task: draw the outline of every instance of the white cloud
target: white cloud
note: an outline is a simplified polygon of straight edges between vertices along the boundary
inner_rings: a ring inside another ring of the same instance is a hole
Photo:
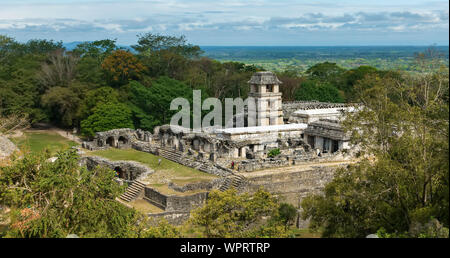
[[[83,35],[110,35],[126,41],[135,40],[135,34],[149,31],[170,34],[191,34],[198,38],[214,37],[217,33],[230,36],[230,40],[239,41],[231,36],[245,32],[248,37],[265,33],[277,38],[284,33],[296,33],[312,31],[325,35],[329,32],[351,32],[394,33],[411,31],[424,31],[433,32],[437,35],[448,29],[448,1],[427,2],[420,0],[396,0],[360,1],[354,0],[338,1],[324,0],[312,2],[304,1],[233,0],[214,3],[204,0],[155,0],[151,1],[137,0],[127,2],[116,0],[90,2],[82,0],[65,1],[47,0],[43,3],[31,0],[25,1],[6,1],[0,9],[0,34],[25,35],[29,32],[33,32],[37,35],[52,35],[56,38],[66,40],[68,33]]]

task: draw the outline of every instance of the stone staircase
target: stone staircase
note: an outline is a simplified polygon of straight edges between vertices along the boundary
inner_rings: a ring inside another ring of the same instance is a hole
[[[236,174],[233,174],[225,178],[225,183],[220,186],[219,191],[225,191],[233,187],[236,189],[237,189],[244,183],[246,179],[244,176]]]
[[[207,172],[208,173],[210,169],[210,165],[207,163],[202,163],[200,167],[197,169],[204,172]]]
[[[130,187],[129,186],[126,190],[119,198],[124,201],[129,202],[137,198],[145,186],[145,184],[137,180],[135,180]]]
[[[174,151],[166,149],[160,148],[158,150],[159,155],[162,157],[177,163],[182,163],[180,162],[182,154],[181,153]]]

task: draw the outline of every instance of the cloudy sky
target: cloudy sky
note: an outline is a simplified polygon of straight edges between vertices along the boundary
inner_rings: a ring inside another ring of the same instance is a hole
[[[20,41],[24,41],[34,38],[61,40],[65,42],[116,38],[120,44],[132,44],[136,42],[137,34],[148,32],[176,35],[185,35],[191,43],[202,45],[218,45],[222,46],[237,45],[259,46],[264,45],[316,46],[331,45],[448,45],[449,27],[449,2],[438,0],[433,1],[415,0],[321,0],[314,1],[294,0],[207,0],[45,0],[0,0],[0,34],[6,34]]]

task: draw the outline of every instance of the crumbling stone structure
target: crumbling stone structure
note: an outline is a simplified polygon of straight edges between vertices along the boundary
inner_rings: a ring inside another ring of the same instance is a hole
[[[206,200],[208,191],[212,189],[226,190],[230,187],[238,187],[243,191],[253,191],[261,186],[274,193],[283,195],[296,205],[307,193],[319,193],[332,178],[335,168],[318,167],[287,174],[278,174],[247,178],[234,172],[249,172],[303,164],[318,163],[325,161],[347,160],[351,158],[350,137],[344,131],[340,123],[344,113],[357,111],[358,106],[354,104],[328,103],[313,101],[302,101],[282,103],[279,88],[282,83],[272,72],[257,72],[249,79],[250,89],[249,96],[255,98],[257,104],[253,107],[247,106],[244,113],[238,114],[231,121],[232,126],[241,115],[248,125],[249,115],[256,115],[257,126],[218,128],[205,128],[201,134],[179,126],[163,125],[155,127],[153,133],[141,130],[118,129],[97,133],[92,142],[83,142],[83,147],[90,150],[96,150],[110,148],[131,148],[161,156],[177,163],[208,173],[220,176],[222,181],[217,180],[212,183],[203,183],[180,186],[169,184],[169,188],[177,192],[187,192],[201,189],[202,192],[184,196],[170,196],[150,187],[139,184],[134,184],[133,193],[126,198],[142,198],[164,210],[162,213],[148,215],[159,218],[163,217],[175,223],[179,223],[189,217],[189,210],[199,206]],[[115,169],[116,164],[123,172],[122,177],[126,180],[136,180],[143,172],[136,166],[132,169],[123,164],[108,162],[107,166]],[[278,148],[280,153],[274,157],[268,157],[268,152]],[[87,159],[87,163],[103,164],[103,160]]]
[[[98,166],[110,168],[112,170],[116,171],[119,178],[127,182],[138,180],[145,177],[155,172],[151,169],[137,162],[131,161],[112,161],[108,159],[95,156],[86,156],[81,158],[80,165],[86,166],[90,170],[91,170]]]
[[[170,125],[164,125],[155,127],[153,134],[144,130],[118,129],[97,133],[93,141],[83,143],[83,147],[91,150],[102,149],[111,147],[120,148],[131,148],[156,154],[187,166],[193,167],[209,173],[225,176],[231,173],[225,169],[232,169],[231,164],[239,164],[243,166],[240,170],[248,171],[273,166],[286,166],[294,164],[300,160],[311,160],[311,155],[315,155],[319,158],[340,154],[351,148],[348,135],[345,135],[339,121],[344,112],[353,112],[357,106],[338,103],[327,103],[311,101],[307,102],[302,101],[290,102],[282,106],[279,89],[281,82],[272,72],[256,72],[249,81],[250,87],[250,94],[256,101],[256,106],[248,109],[248,113],[256,113],[257,121],[259,126],[228,128],[209,128],[200,133],[196,133],[187,128]],[[267,161],[267,153],[273,149],[280,149],[282,154]],[[290,117],[284,119],[288,124],[283,123],[283,112]],[[340,155],[339,158],[349,158],[350,156]],[[267,116],[275,113],[274,117]]]
[[[81,147],[91,150],[96,150],[105,149],[111,147],[122,149],[131,148],[133,142],[137,140],[148,142],[150,141],[152,136],[150,132],[144,131],[139,129],[135,130],[127,128],[120,129],[114,129],[109,131],[101,132],[97,132],[91,142],[83,142]]]

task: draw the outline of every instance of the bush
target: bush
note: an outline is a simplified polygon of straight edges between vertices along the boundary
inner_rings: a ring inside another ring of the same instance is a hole
[[[272,158],[278,156],[280,153],[281,155],[280,149],[278,148],[274,149],[273,149],[269,151],[268,156],[270,158]]]

